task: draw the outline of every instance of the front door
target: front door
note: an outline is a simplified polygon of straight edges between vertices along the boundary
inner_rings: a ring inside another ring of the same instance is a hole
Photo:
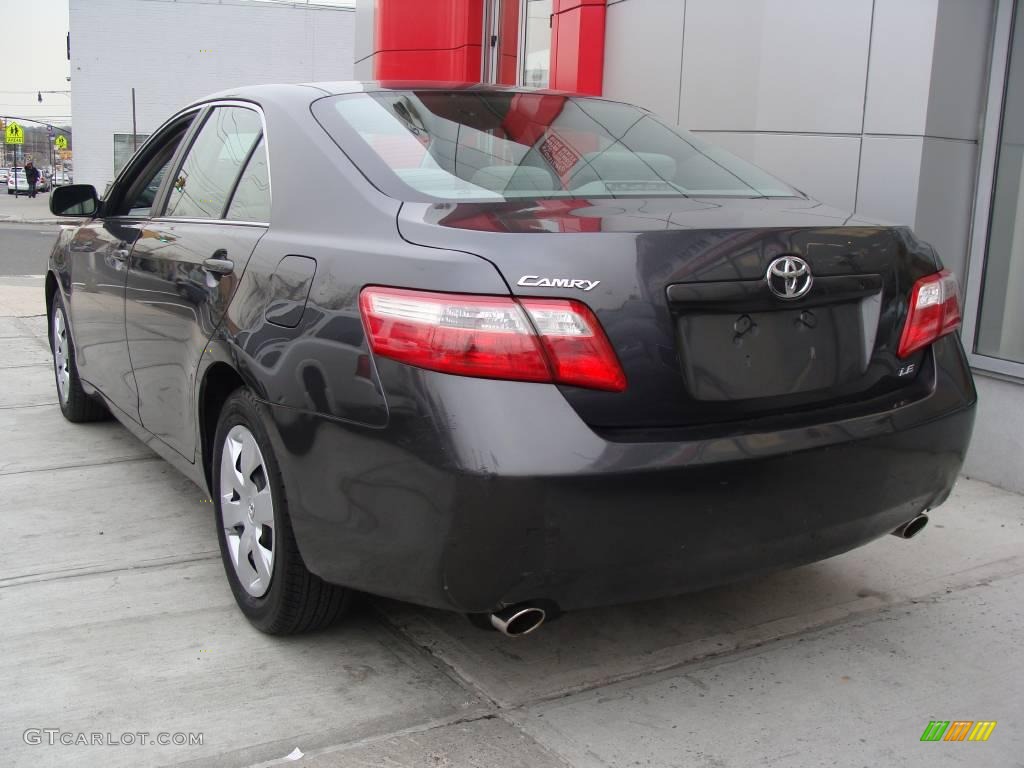
[[[125,316],[129,352],[139,392],[139,411],[143,426],[192,462],[195,457],[196,414],[193,402],[196,370],[207,343],[220,322],[254,247],[266,230],[269,213],[269,184],[260,113],[243,106],[217,106],[210,110],[168,186],[167,199],[159,214],[146,224],[135,244],[128,273]]]
[[[144,148],[118,180],[104,202],[99,217],[78,229],[69,247],[71,278],[71,290],[69,301],[78,370],[82,378],[100,390],[112,404],[135,421],[139,421],[137,389],[130,362],[125,331],[124,299],[129,257],[146,221],[162,180],[192,116],[186,116],[170,126]]]

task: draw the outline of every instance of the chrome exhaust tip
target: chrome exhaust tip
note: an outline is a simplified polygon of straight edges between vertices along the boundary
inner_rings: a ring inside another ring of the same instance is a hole
[[[520,604],[503,609],[494,613],[490,614],[490,623],[497,630],[508,637],[516,637],[528,634],[539,628],[544,622],[547,615],[545,610],[536,606]]]
[[[928,525],[929,518],[927,514],[921,513],[903,524],[894,530],[891,534],[903,539],[911,539],[923,530]]]

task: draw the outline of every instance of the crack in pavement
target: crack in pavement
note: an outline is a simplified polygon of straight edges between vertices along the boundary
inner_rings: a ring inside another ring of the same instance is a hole
[[[4,477],[43,472],[50,472],[64,470],[106,466],[111,464],[135,462],[156,461],[164,461],[160,456],[154,454],[147,456],[114,457],[101,461],[64,464],[53,466],[46,466],[8,471],[2,468],[7,465],[0,465],[0,477]]]
[[[160,568],[212,560],[220,559],[220,550],[199,551],[190,555],[155,559],[106,568],[95,566],[77,566],[61,570],[40,572],[0,578],[0,590],[7,589],[27,584],[36,584],[89,576]]]

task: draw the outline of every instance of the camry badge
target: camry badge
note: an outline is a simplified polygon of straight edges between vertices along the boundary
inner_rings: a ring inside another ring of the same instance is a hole
[[[778,258],[771,262],[766,274],[766,280],[771,291],[780,298],[789,300],[801,298],[808,293],[813,283],[813,278],[808,263],[798,256],[787,255]]]
[[[601,281],[597,280],[576,279],[568,278],[550,278],[533,275],[522,276],[518,281],[517,285],[525,287],[548,287],[571,288],[589,291],[597,287]]]

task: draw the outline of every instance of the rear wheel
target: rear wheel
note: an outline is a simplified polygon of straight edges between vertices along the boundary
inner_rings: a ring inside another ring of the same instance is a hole
[[[78,375],[74,348],[68,325],[66,312],[60,292],[56,291],[53,298],[50,322],[50,340],[54,366],[55,380],[60,408],[65,418],[72,422],[80,423],[101,420],[109,417],[109,412],[103,403],[85,392]]]
[[[349,601],[349,590],[325,582],[308,571],[296,546],[288,512],[287,495],[264,423],[264,408],[247,389],[238,389],[228,397],[220,414],[215,440],[212,474],[218,536],[226,575],[239,608],[257,629],[270,634],[291,634],[316,629],[330,624],[344,611]]]

